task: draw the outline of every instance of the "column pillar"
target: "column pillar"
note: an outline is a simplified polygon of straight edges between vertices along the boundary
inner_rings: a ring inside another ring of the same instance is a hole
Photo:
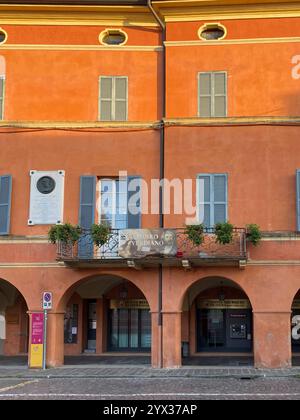
[[[158,325],[158,316],[159,316],[158,312],[151,312],[151,364],[153,368],[159,368],[162,366],[161,355],[161,326]]]
[[[64,363],[64,312],[48,312],[47,333],[47,348],[46,361],[47,367],[51,367],[62,366]]]
[[[182,311],[178,312],[164,312],[163,315],[163,368],[176,368],[181,367],[182,362],[181,357],[181,323]]]
[[[253,312],[254,334],[254,357],[255,367],[260,368],[286,368],[291,366],[291,312]]]

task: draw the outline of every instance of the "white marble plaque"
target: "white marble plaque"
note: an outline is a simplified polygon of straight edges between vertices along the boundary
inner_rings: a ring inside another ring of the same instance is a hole
[[[64,181],[65,173],[63,170],[55,171],[39,171],[31,170],[30,173],[31,180],[30,197],[30,207],[28,225],[32,226],[37,225],[58,224],[63,222],[63,212],[64,190]]]

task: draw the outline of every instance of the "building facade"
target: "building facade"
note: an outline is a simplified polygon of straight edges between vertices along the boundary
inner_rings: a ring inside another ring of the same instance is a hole
[[[0,3],[0,354],[8,356],[29,353],[32,315],[42,310],[43,292],[52,292],[53,306],[48,312],[47,339],[47,366],[58,366],[64,364],[64,357],[84,354],[151,354],[152,367],[180,367],[188,356],[195,359],[207,356],[253,357],[255,367],[289,367],[300,353],[300,187],[300,6],[293,2],[260,0],[258,4],[226,0],[164,1],[51,1],[46,5],[36,1]],[[82,226],[79,240],[52,244],[48,238],[49,228],[66,224]],[[234,226],[229,244],[217,242],[215,224],[229,222]],[[103,242],[93,243],[90,229],[93,224],[111,227]],[[249,240],[249,224],[260,225],[262,239],[257,247]],[[186,225],[201,225],[200,242],[194,242]],[[163,189],[156,187],[164,179]]]

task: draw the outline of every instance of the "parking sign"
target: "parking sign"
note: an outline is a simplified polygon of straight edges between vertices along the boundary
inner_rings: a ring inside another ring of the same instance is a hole
[[[43,295],[43,309],[52,309],[52,292],[44,292]]]

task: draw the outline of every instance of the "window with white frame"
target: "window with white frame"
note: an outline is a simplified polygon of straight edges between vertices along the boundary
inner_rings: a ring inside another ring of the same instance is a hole
[[[4,118],[4,93],[5,81],[5,77],[0,75],[0,120],[3,120]]]
[[[99,121],[126,121],[128,118],[128,78],[124,76],[101,76],[99,80]]]
[[[221,71],[216,72],[200,72],[198,75],[198,113],[199,117],[205,117],[209,118],[214,117],[227,117],[227,72]]]
[[[212,227],[217,223],[227,222],[228,212],[228,178],[227,174],[199,174],[197,178],[197,207],[198,221],[204,224],[205,227]]]
[[[99,179],[101,196],[99,202],[102,204],[98,210],[99,214],[99,223],[103,223],[108,224],[111,228],[116,229],[127,229],[127,179],[107,179]]]

